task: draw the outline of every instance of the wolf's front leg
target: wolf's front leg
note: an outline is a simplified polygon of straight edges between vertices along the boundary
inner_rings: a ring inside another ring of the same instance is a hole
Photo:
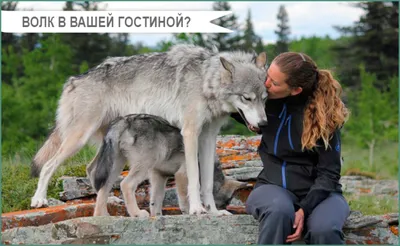
[[[209,213],[217,215],[228,215],[232,214],[225,210],[217,210],[213,194],[214,176],[214,159],[216,152],[216,138],[223,121],[219,122],[213,122],[209,124],[204,127],[199,139],[199,155],[201,179],[201,192],[203,200],[204,205]]]
[[[181,167],[175,174],[176,193],[177,193],[179,205],[180,211],[181,209],[182,214],[188,214],[189,212],[188,190],[187,192],[188,185],[188,179],[187,177],[185,164],[184,159],[181,166]]]
[[[199,215],[207,212],[204,208],[201,203],[200,194],[199,173],[198,160],[198,133],[200,129],[197,126],[196,118],[192,117],[188,117],[188,119],[183,126],[182,133],[184,145],[185,154],[186,166],[188,181],[189,212],[189,214],[195,214]]]
[[[150,215],[153,216],[161,216],[162,214],[162,208],[163,202],[165,195],[165,188],[168,177],[155,170],[153,170],[150,174],[150,185],[151,189],[150,190]]]

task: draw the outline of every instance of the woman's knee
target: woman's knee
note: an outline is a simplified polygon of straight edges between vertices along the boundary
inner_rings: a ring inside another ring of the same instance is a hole
[[[338,225],[341,224],[333,221],[327,221],[323,222],[319,223],[321,224],[311,226],[309,225],[307,230],[313,234],[319,234],[317,235],[324,234],[334,234],[338,232],[338,231],[342,231],[342,227]]]
[[[350,211],[349,206],[342,196],[336,194],[332,194],[332,195],[318,205],[311,214],[308,220],[307,226],[309,230],[318,233],[334,233],[339,230],[340,232],[348,216]]]
[[[274,185],[261,185],[252,191],[249,196],[246,202],[246,209],[247,213],[255,215],[255,213],[258,214],[268,212],[275,212],[281,214],[294,214],[294,210],[293,201],[285,189]]]
[[[342,244],[344,236],[342,230],[344,224],[347,217],[347,211],[346,206],[343,205],[342,207],[337,203],[336,211],[331,208],[330,210],[322,209],[326,211],[325,215],[322,214],[322,210],[319,210],[318,213],[312,213],[308,220],[307,226],[307,230],[306,239],[317,244],[324,244],[327,242],[331,242],[335,244]]]
[[[272,201],[264,202],[266,203],[255,202],[251,199],[249,199],[246,205],[246,209],[247,213],[253,215],[256,219],[260,220],[264,218],[264,217],[268,215],[273,217],[285,219],[293,219],[294,217],[295,212],[294,210],[294,206],[290,201],[277,199],[272,197]]]
[[[304,238],[305,241],[312,244],[342,244],[344,239],[344,235],[342,229],[343,228],[339,228],[335,225],[330,225],[326,224],[319,227],[317,227],[309,228]]]

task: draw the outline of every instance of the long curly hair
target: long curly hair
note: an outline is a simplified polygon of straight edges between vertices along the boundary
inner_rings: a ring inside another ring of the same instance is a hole
[[[329,146],[329,142],[334,131],[342,126],[347,120],[349,115],[349,111],[341,99],[342,88],[339,82],[333,78],[332,73],[328,70],[320,70],[312,59],[305,54],[294,52],[286,52],[277,56],[273,61],[287,77],[286,82],[291,88],[302,87],[302,94],[308,97],[308,101],[304,112],[303,127],[303,131],[301,140],[302,144],[302,149],[311,149],[317,146],[317,140],[322,139],[326,150]]]

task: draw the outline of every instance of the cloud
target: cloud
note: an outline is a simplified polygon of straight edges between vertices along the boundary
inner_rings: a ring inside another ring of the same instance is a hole
[[[277,16],[280,5],[284,5],[288,13],[289,21],[289,25],[291,29],[291,37],[310,36],[323,36],[328,35],[334,38],[339,36],[339,34],[332,26],[348,26],[353,24],[363,14],[363,10],[352,6],[351,3],[345,2],[265,2],[259,3],[251,4],[253,22],[256,31],[264,40],[276,40],[276,36],[274,32],[277,28],[278,21],[276,16]]]

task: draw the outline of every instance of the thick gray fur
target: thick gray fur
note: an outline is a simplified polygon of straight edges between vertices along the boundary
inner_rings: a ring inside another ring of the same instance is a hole
[[[182,136],[179,129],[170,125],[167,121],[157,116],[142,114],[134,114],[123,117],[118,117],[110,126],[98,155],[88,169],[88,173],[98,193],[94,216],[107,215],[106,203],[111,187],[121,172],[125,162],[130,165],[129,175],[122,181],[121,188],[127,207],[128,213],[133,217],[137,216],[142,217],[148,216],[147,212],[138,208],[134,193],[141,182],[149,178],[151,187],[150,198],[150,209],[152,216],[160,215],[165,192],[165,185],[168,178],[175,175],[179,204],[183,213],[188,213],[187,188],[187,178],[185,170],[185,156]],[[238,189],[245,186],[245,184],[225,177],[221,169],[218,159],[216,157],[214,172],[214,184],[213,193],[216,198],[216,204],[218,208],[224,208],[230,201],[234,192]]]
[[[33,159],[34,168],[41,170],[37,189],[31,203],[31,207],[41,207],[47,203],[46,196],[49,180],[59,165],[77,152],[90,141],[100,145],[110,122],[120,116],[143,113],[155,115],[163,118],[172,125],[180,129],[184,143],[188,182],[188,190],[190,205],[190,214],[209,212],[213,214],[220,214],[216,208],[212,192],[213,186],[212,182],[216,139],[219,130],[232,112],[239,112],[248,124],[255,126],[265,125],[267,121],[264,106],[267,94],[264,84],[266,77],[265,67],[266,63],[266,54],[255,55],[241,52],[216,52],[190,45],[176,45],[167,52],[133,56],[108,58],[101,64],[82,75],[70,77],[64,86],[58,106],[55,129]],[[202,204],[211,209],[205,210]],[[198,182],[200,175],[202,185]]]

